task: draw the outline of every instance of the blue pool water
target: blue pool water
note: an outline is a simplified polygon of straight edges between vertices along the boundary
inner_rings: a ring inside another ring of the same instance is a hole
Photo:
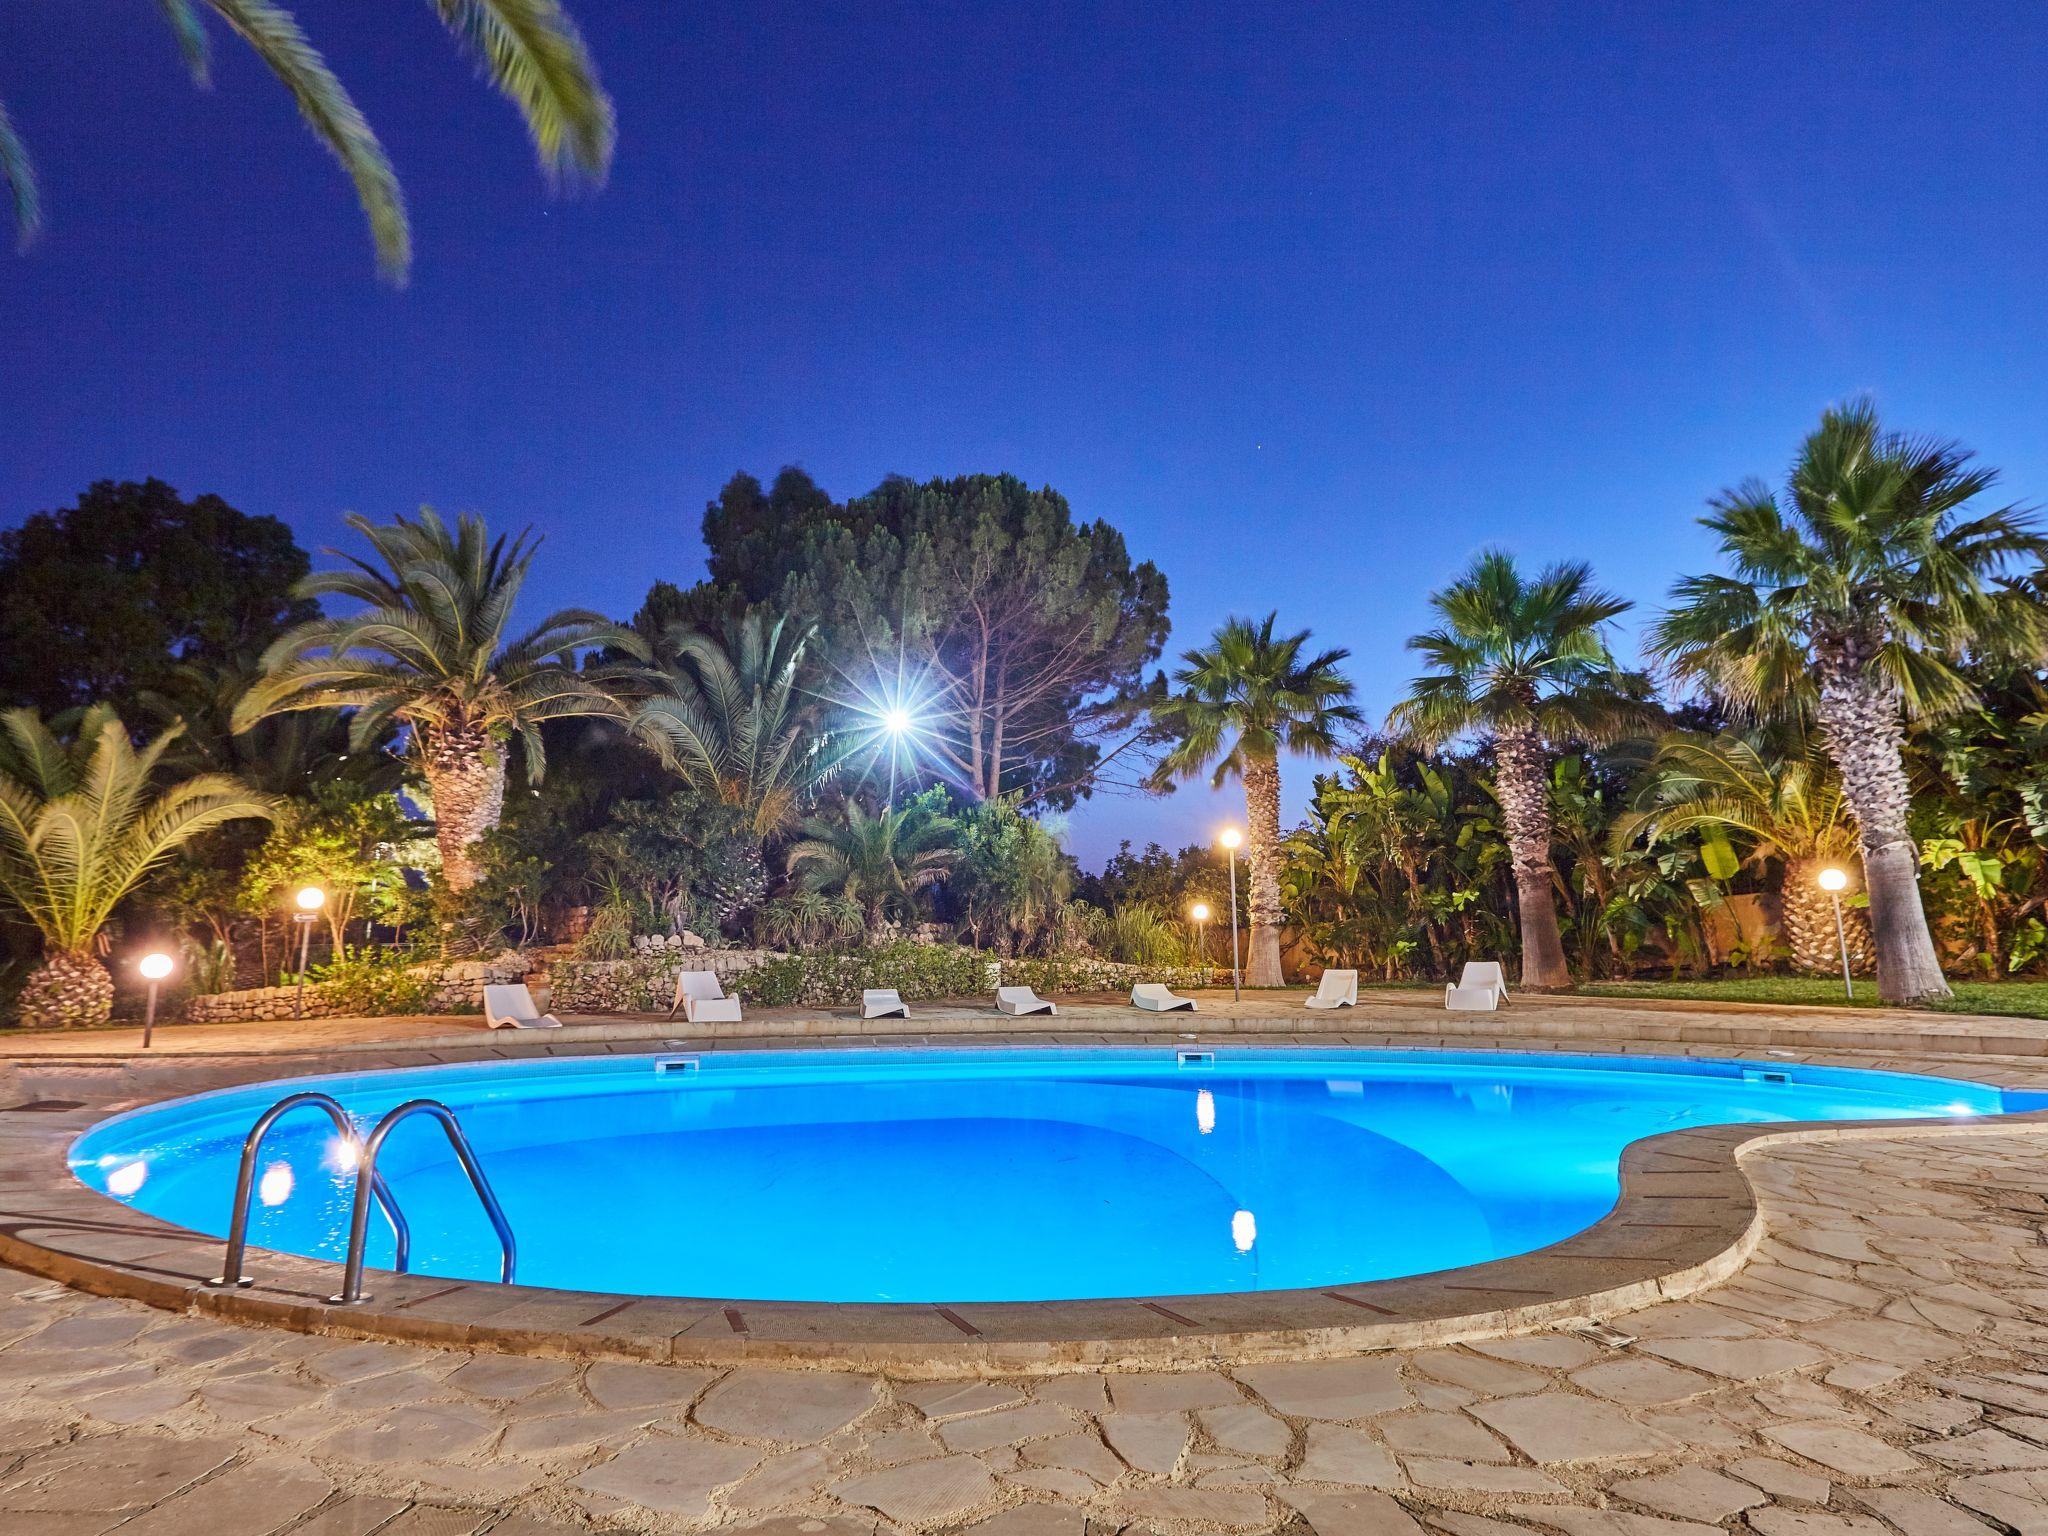
[[[773,1300],[985,1301],[1164,1295],[1319,1286],[1420,1273],[1535,1249],[1595,1223],[1616,1200],[1618,1155],[1631,1140],[1677,1128],[1731,1123],[1974,1116],[2048,1107],[2048,1097],[1946,1079],[1770,1063],[1437,1051],[1224,1049],[1186,1061],[1170,1050],[718,1052],[692,1070],[656,1071],[657,1056],[499,1062],[277,1082],[193,1097],[103,1121],[74,1143],[70,1164],[84,1183],[169,1222],[224,1235],[242,1137],[283,1093],[316,1086],[336,1096],[364,1128],[404,1099],[432,1096],[457,1111],[518,1235],[521,1283],[620,1293]],[[262,1156],[251,1243],[326,1259],[342,1257],[353,1177],[327,1118],[304,1108],[277,1124]],[[419,1116],[394,1131],[380,1164],[413,1228],[416,1273],[496,1279],[496,1243],[436,1124]],[[373,1218],[370,1264],[389,1267],[390,1236]]]

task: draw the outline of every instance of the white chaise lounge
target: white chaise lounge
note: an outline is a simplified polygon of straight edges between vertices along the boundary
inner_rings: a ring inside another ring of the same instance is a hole
[[[996,994],[996,1005],[999,1012],[1010,1015],[1021,1015],[1042,1013],[1056,1015],[1057,1009],[1053,1002],[1038,997],[1031,987],[1018,986],[1014,987],[998,987]]]
[[[1314,1009],[1331,1009],[1356,1006],[1358,974],[1356,969],[1326,969],[1321,973],[1317,992],[1305,1000],[1305,1006]]]
[[[1469,961],[1464,965],[1459,981],[1445,987],[1445,1008],[1454,1011],[1494,1011],[1510,999],[1502,965],[1493,961]]]
[[[1132,1006],[1149,1011],[1162,1012],[1181,1010],[1196,1011],[1197,1004],[1195,999],[1174,995],[1165,984],[1141,983],[1133,986],[1130,1001]]]
[[[553,1015],[540,1013],[527,987],[523,984],[485,985],[483,989],[483,1009],[489,1028],[559,1028],[562,1022]]]
[[[678,974],[673,1002],[668,1017],[673,1018],[679,1008],[690,1023],[721,1022],[740,1022],[742,1017],[740,999],[726,997],[715,973],[707,970],[684,970]]]
[[[862,995],[862,1019],[872,1019],[886,1017],[909,1018],[908,1010],[897,989],[864,989]]]

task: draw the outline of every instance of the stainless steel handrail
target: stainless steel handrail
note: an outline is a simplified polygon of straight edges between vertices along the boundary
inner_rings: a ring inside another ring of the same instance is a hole
[[[242,1273],[256,1166],[262,1142],[274,1124],[285,1114],[301,1106],[316,1106],[326,1113],[348,1146],[359,1147],[359,1130],[338,1101],[323,1092],[308,1091],[295,1093],[277,1102],[258,1119],[244,1140],[222,1275],[208,1283],[214,1287],[241,1288],[254,1283]],[[409,1267],[410,1237],[408,1226],[382,1179],[373,1175],[368,1186],[394,1235],[396,1270],[404,1273]]]
[[[397,1106],[380,1119],[364,1143],[358,1167],[343,1288],[331,1301],[340,1305],[352,1305],[367,1299],[361,1289],[366,1250],[369,1201],[377,1185],[376,1162],[385,1140],[400,1123],[415,1114],[426,1113],[438,1121],[493,1226],[501,1247],[501,1284],[513,1282],[516,1263],[516,1244],[512,1229],[452,1110],[437,1101],[417,1098]]]

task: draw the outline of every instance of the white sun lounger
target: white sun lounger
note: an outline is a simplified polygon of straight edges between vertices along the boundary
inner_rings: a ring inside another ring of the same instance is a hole
[[[864,989],[862,993],[862,1019],[872,1019],[886,1017],[909,1017],[908,1010],[897,989]]]
[[[687,1020],[692,1023],[717,1022],[739,1022],[742,1018],[740,999],[726,997],[715,973],[708,970],[684,970],[678,974],[674,998],[668,1017],[673,1018],[679,1008],[683,1011]]]
[[[483,986],[483,1009],[489,1028],[559,1028],[562,1022],[551,1014],[541,1014],[525,984],[507,984]]]
[[[1041,1013],[1056,1015],[1057,1009],[1053,1002],[1038,997],[1030,987],[1018,986],[1014,987],[998,987],[996,994],[996,1005],[999,1012],[1010,1015],[1021,1015]]]
[[[1355,1007],[1357,1002],[1357,969],[1326,969],[1321,973],[1317,993],[1305,1000],[1305,1006],[1314,1009],[1333,1009],[1341,1007]]]
[[[1510,999],[1502,965],[1493,961],[1469,961],[1464,966],[1458,982],[1445,986],[1445,1008],[1452,1011],[1494,1011]]]
[[[1179,1010],[1196,1011],[1197,1005],[1195,999],[1175,996],[1165,984],[1135,984],[1132,990],[1130,1001],[1132,1006],[1149,1011],[1162,1012]]]

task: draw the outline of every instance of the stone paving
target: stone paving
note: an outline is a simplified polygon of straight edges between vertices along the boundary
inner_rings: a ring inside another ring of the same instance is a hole
[[[913,1383],[851,1373],[706,1369],[486,1355],[264,1331],[97,1298],[0,1269],[0,1532],[7,1536],[267,1536],[528,1536],[579,1529],[661,1532],[715,1528],[779,1536],[971,1530],[986,1536],[1075,1536],[1118,1531],[1314,1532],[1316,1536],[1819,1536],[2048,1536],[2048,1145],[2041,1136],[1986,1129],[1918,1139],[1872,1139],[1771,1147],[1748,1160],[1771,1230],[1750,1264],[1710,1292],[1605,1319],[1613,1334],[1554,1329],[1469,1345],[1237,1369]]]

